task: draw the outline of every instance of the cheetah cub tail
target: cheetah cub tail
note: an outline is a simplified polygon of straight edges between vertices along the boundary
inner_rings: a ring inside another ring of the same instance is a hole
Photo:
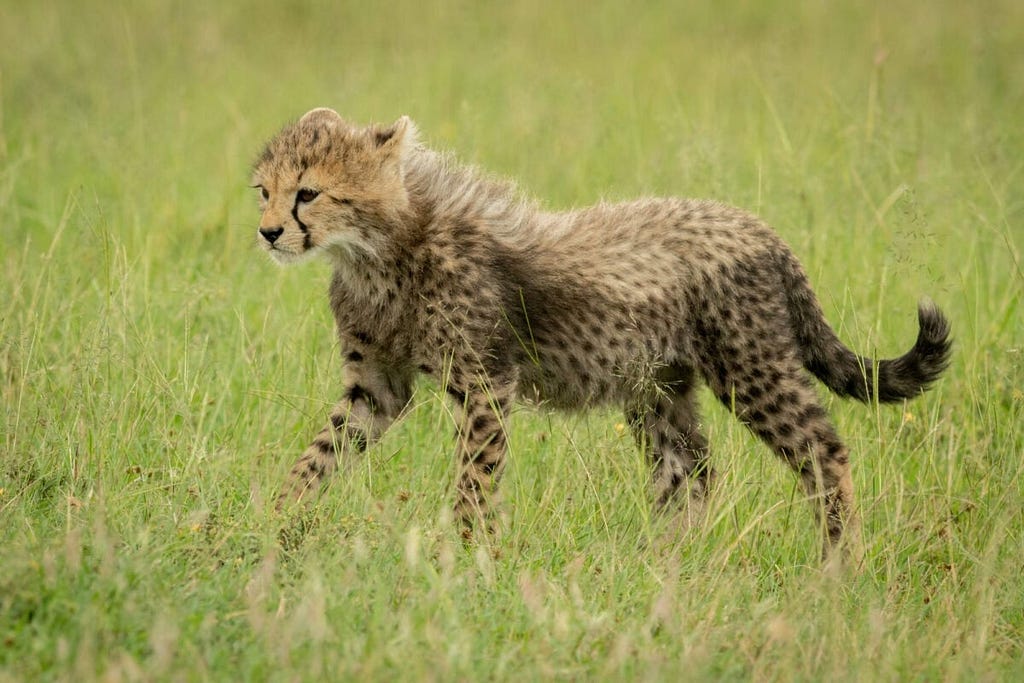
[[[949,320],[928,298],[920,302],[918,308],[919,332],[915,343],[911,349],[897,358],[878,360],[859,356],[842,343],[827,322],[799,264],[793,258],[786,258],[781,265],[786,282],[790,314],[806,368],[838,395],[866,402],[875,399],[885,404],[912,398],[923,392],[938,379],[949,364],[952,347]]]
[[[913,397],[924,391],[937,380],[949,364],[952,345],[949,321],[937,306],[926,298],[918,304],[919,334],[912,349],[898,358],[878,362],[878,378],[877,397],[880,402],[893,402]],[[870,396],[866,396],[860,400],[866,400]]]

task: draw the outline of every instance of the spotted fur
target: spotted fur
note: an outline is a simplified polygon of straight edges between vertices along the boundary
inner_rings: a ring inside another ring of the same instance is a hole
[[[345,389],[327,424],[292,469],[279,503],[303,498],[335,470],[338,462],[374,443],[409,403],[413,378],[425,372],[440,381],[455,406],[459,460],[456,515],[469,526],[490,518],[494,492],[504,467],[509,410],[518,396],[566,410],[608,403],[621,405],[652,464],[657,506],[701,505],[714,475],[694,394],[701,382],[800,476],[825,529],[824,554],[840,546],[845,531],[856,531],[848,451],[836,433],[809,378],[807,370],[840,395],[889,403],[915,397],[940,376],[950,358],[949,324],[930,303],[919,308],[920,333],[913,348],[897,359],[876,361],[855,355],[840,341],[826,321],[801,266],[777,234],[750,213],[710,201],[655,198],[552,214],[520,195],[512,184],[486,175],[420,145],[414,125],[404,117],[391,126],[357,127],[328,109],[316,109],[275,135],[255,164],[253,184],[261,191],[260,244],[280,263],[322,253],[335,265],[329,295],[344,355]]]

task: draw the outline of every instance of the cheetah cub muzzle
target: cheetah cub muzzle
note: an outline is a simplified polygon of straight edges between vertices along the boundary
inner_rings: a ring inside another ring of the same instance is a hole
[[[355,126],[328,109],[314,109],[271,139],[254,165],[253,182],[260,196],[259,244],[280,264],[323,254],[334,265],[329,297],[344,357],[344,390],[326,425],[294,465],[277,505],[282,506],[309,495],[339,467],[375,442],[409,403],[416,375],[433,375],[453,402],[457,424],[458,477],[455,516],[469,529],[488,525],[504,464],[510,411],[517,396],[565,410],[610,403],[621,406],[652,467],[656,507],[701,506],[714,476],[694,394],[701,382],[800,477],[825,532],[824,556],[844,558],[857,543],[858,526],[854,508],[848,450],[836,433],[808,376],[813,375],[839,396],[889,403],[916,397],[941,375],[950,356],[949,323],[933,304],[919,305],[919,334],[913,348],[898,358],[878,361],[855,354],[840,341],[826,320],[800,264],[774,231],[748,212],[710,201],[654,198],[552,214],[521,195],[511,183],[484,174],[420,144],[414,124],[406,116],[391,125]]]

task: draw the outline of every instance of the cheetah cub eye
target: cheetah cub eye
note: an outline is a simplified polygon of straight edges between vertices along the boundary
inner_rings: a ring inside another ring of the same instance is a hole
[[[308,203],[314,200],[319,195],[318,191],[307,188],[302,188],[297,193],[296,197],[299,202],[304,203]]]

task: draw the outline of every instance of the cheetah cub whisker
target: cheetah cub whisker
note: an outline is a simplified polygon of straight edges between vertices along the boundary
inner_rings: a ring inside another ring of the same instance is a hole
[[[801,265],[775,232],[750,213],[707,200],[646,199],[552,214],[519,194],[513,184],[486,175],[418,143],[415,125],[405,116],[391,125],[355,126],[330,109],[314,109],[271,139],[254,165],[253,182],[260,195],[259,243],[278,263],[323,253],[334,265],[329,297],[344,355],[344,391],[327,424],[293,466],[278,506],[309,494],[346,459],[376,441],[410,401],[413,380],[420,372],[438,377],[455,404],[459,464],[455,516],[469,527],[491,519],[493,496],[505,464],[507,422],[515,398],[523,396],[562,409],[618,403],[652,464],[656,506],[676,509],[690,498],[699,507],[714,476],[694,394],[700,381],[799,475],[825,531],[824,556],[841,558],[857,537],[848,451],[836,433],[809,378],[809,372],[840,396],[894,403],[917,396],[942,374],[950,356],[949,323],[931,302],[919,305],[919,333],[914,347],[898,358],[878,361],[856,355],[841,342],[826,321]]]

